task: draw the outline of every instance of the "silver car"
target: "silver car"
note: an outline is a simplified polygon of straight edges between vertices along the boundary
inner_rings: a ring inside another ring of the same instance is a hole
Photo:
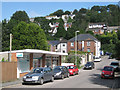
[[[42,85],[45,81],[52,81],[53,82],[54,81],[54,77],[53,70],[49,67],[40,67],[33,69],[30,73],[26,74],[23,78],[23,80],[22,84],[33,83],[38,83]]]

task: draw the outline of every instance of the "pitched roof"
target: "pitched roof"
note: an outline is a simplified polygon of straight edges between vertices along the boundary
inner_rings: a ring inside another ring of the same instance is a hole
[[[78,35],[77,36],[77,41],[92,40],[97,40],[98,42],[98,39],[97,39],[90,34],[80,34]],[[68,41],[74,42],[76,37],[72,38]]]
[[[65,39],[63,39],[59,42],[62,43],[67,43],[67,40]]]
[[[59,44],[60,43],[59,40],[55,40],[53,41],[49,41],[49,44],[54,45],[52,46]]]

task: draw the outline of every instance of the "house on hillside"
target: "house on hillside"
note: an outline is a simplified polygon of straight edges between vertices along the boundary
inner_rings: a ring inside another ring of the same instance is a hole
[[[75,51],[75,47],[77,50],[78,51],[89,52],[95,56],[98,57],[100,57],[100,51],[101,45],[100,41],[91,35],[89,34],[81,34],[77,35],[77,36],[72,38],[69,40],[68,39],[67,45],[68,49],[67,47],[67,52],[71,51]],[[77,42],[77,49],[75,43],[75,42]],[[77,41],[75,38],[77,37]]]
[[[54,16],[46,16],[45,18],[49,20],[54,19],[60,19],[60,17]]]
[[[119,29],[120,31],[120,26],[108,26],[106,32],[110,33],[111,32],[114,30],[116,33]]]
[[[101,22],[102,23],[89,23],[87,28],[86,31],[91,31],[95,34],[104,34],[104,30],[108,29],[107,28],[106,24]]]

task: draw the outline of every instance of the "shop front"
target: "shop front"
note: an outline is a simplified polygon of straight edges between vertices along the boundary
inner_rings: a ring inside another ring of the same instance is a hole
[[[69,54],[65,53],[53,52],[48,51],[38,50],[28,49],[24,49],[26,50],[19,50],[14,53],[16,53],[17,61],[17,78],[19,78],[23,76],[29,72],[30,72],[31,69],[38,67],[52,67],[52,68],[56,66],[61,65],[61,61],[62,63],[61,58],[61,57]]]

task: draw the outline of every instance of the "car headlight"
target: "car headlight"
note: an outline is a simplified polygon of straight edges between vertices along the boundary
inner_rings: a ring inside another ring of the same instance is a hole
[[[60,75],[61,73],[62,72],[58,72],[57,74],[56,72],[56,75]]]
[[[91,67],[90,65],[89,67]]]
[[[26,77],[27,76],[22,77],[25,79]]]
[[[71,70],[70,72],[72,73],[74,71]]]
[[[104,72],[101,73],[104,74]]]
[[[34,76],[33,75],[32,80],[38,80],[39,78],[39,76]]]

